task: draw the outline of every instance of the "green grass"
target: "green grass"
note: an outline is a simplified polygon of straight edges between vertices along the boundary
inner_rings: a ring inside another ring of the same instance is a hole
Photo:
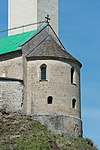
[[[32,117],[28,116],[23,116],[15,114],[12,114],[8,115],[3,115],[2,119],[0,119],[0,150],[97,150],[97,148],[96,148],[91,140],[82,138],[72,139],[65,138],[62,136],[56,135],[53,133],[47,130],[46,127],[45,127],[38,122],[33,119]]]

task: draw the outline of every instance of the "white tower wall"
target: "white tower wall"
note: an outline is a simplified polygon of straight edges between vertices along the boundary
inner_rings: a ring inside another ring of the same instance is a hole
[[[40,21],[44,21],[45,20],[45,16],[49,15],[51,19],[50,23],[53,28],[58,35],[58,0],[28,0],[8,0],[8,29],[25,25],[35,23]],[[37,29],[37,25],[33,25],[35,26],[30,26],[14,30],[9,31],[8,34],[9,35],[20,33],[24,31],[28,31]]]

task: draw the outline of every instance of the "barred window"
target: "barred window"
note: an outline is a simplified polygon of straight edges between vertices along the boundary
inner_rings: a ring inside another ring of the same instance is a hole
[[[48,67],[44,64],[42,64],[40,68],[41,68],[41,80],[46,80],[46,67]]]

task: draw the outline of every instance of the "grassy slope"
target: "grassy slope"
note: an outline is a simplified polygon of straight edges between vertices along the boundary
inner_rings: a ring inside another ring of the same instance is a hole
[[[15,114],[5,114],[7,115],[2,115],[0,118],[0,150],[97,150],[96,147],[89,145],[92,142],[87,141],[87,140],[82,138],[74,139],[65,139],[64,137],[58,136],[49,131],[47,131],[47,129],[38,122],[33,120],[33,118],[28,116],[23,116]]]

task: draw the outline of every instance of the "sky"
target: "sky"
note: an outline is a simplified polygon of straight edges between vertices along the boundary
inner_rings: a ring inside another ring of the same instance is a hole
[[[85,136],[92,139],[99,148],[100,150],[100,65],[100,14],[100,0],[59,0],[59,34],[60,38],[66,49],[69,52],[82,63],[81,76],[81,100],[82,110],[83,130],[84,136]]]
[[[99,68],[100,62],[100,0],[59,0],[59,37],[67,51],[70,53],[82,63],[81,74],[81,99],[82,111],[83,131],[84,137],[91,138],[100,150],[100,66]],[[7,29],[7,0],[0,0],[0,30],[5,29]],[[6,36],[8,34],[6,33],[0,33],[0,37]]]
[[[4,29],[7,29],[8,25],[7,21],[8,23],[8,18],[7,15],[8,17],[7,11],[8,13],[7,9],[8,10],[7,6],[8,8],[8,0],[0,0],[0,31]],[[5,32],[2,33],[0,33],[0,37],[5,36],[8,34]]]

